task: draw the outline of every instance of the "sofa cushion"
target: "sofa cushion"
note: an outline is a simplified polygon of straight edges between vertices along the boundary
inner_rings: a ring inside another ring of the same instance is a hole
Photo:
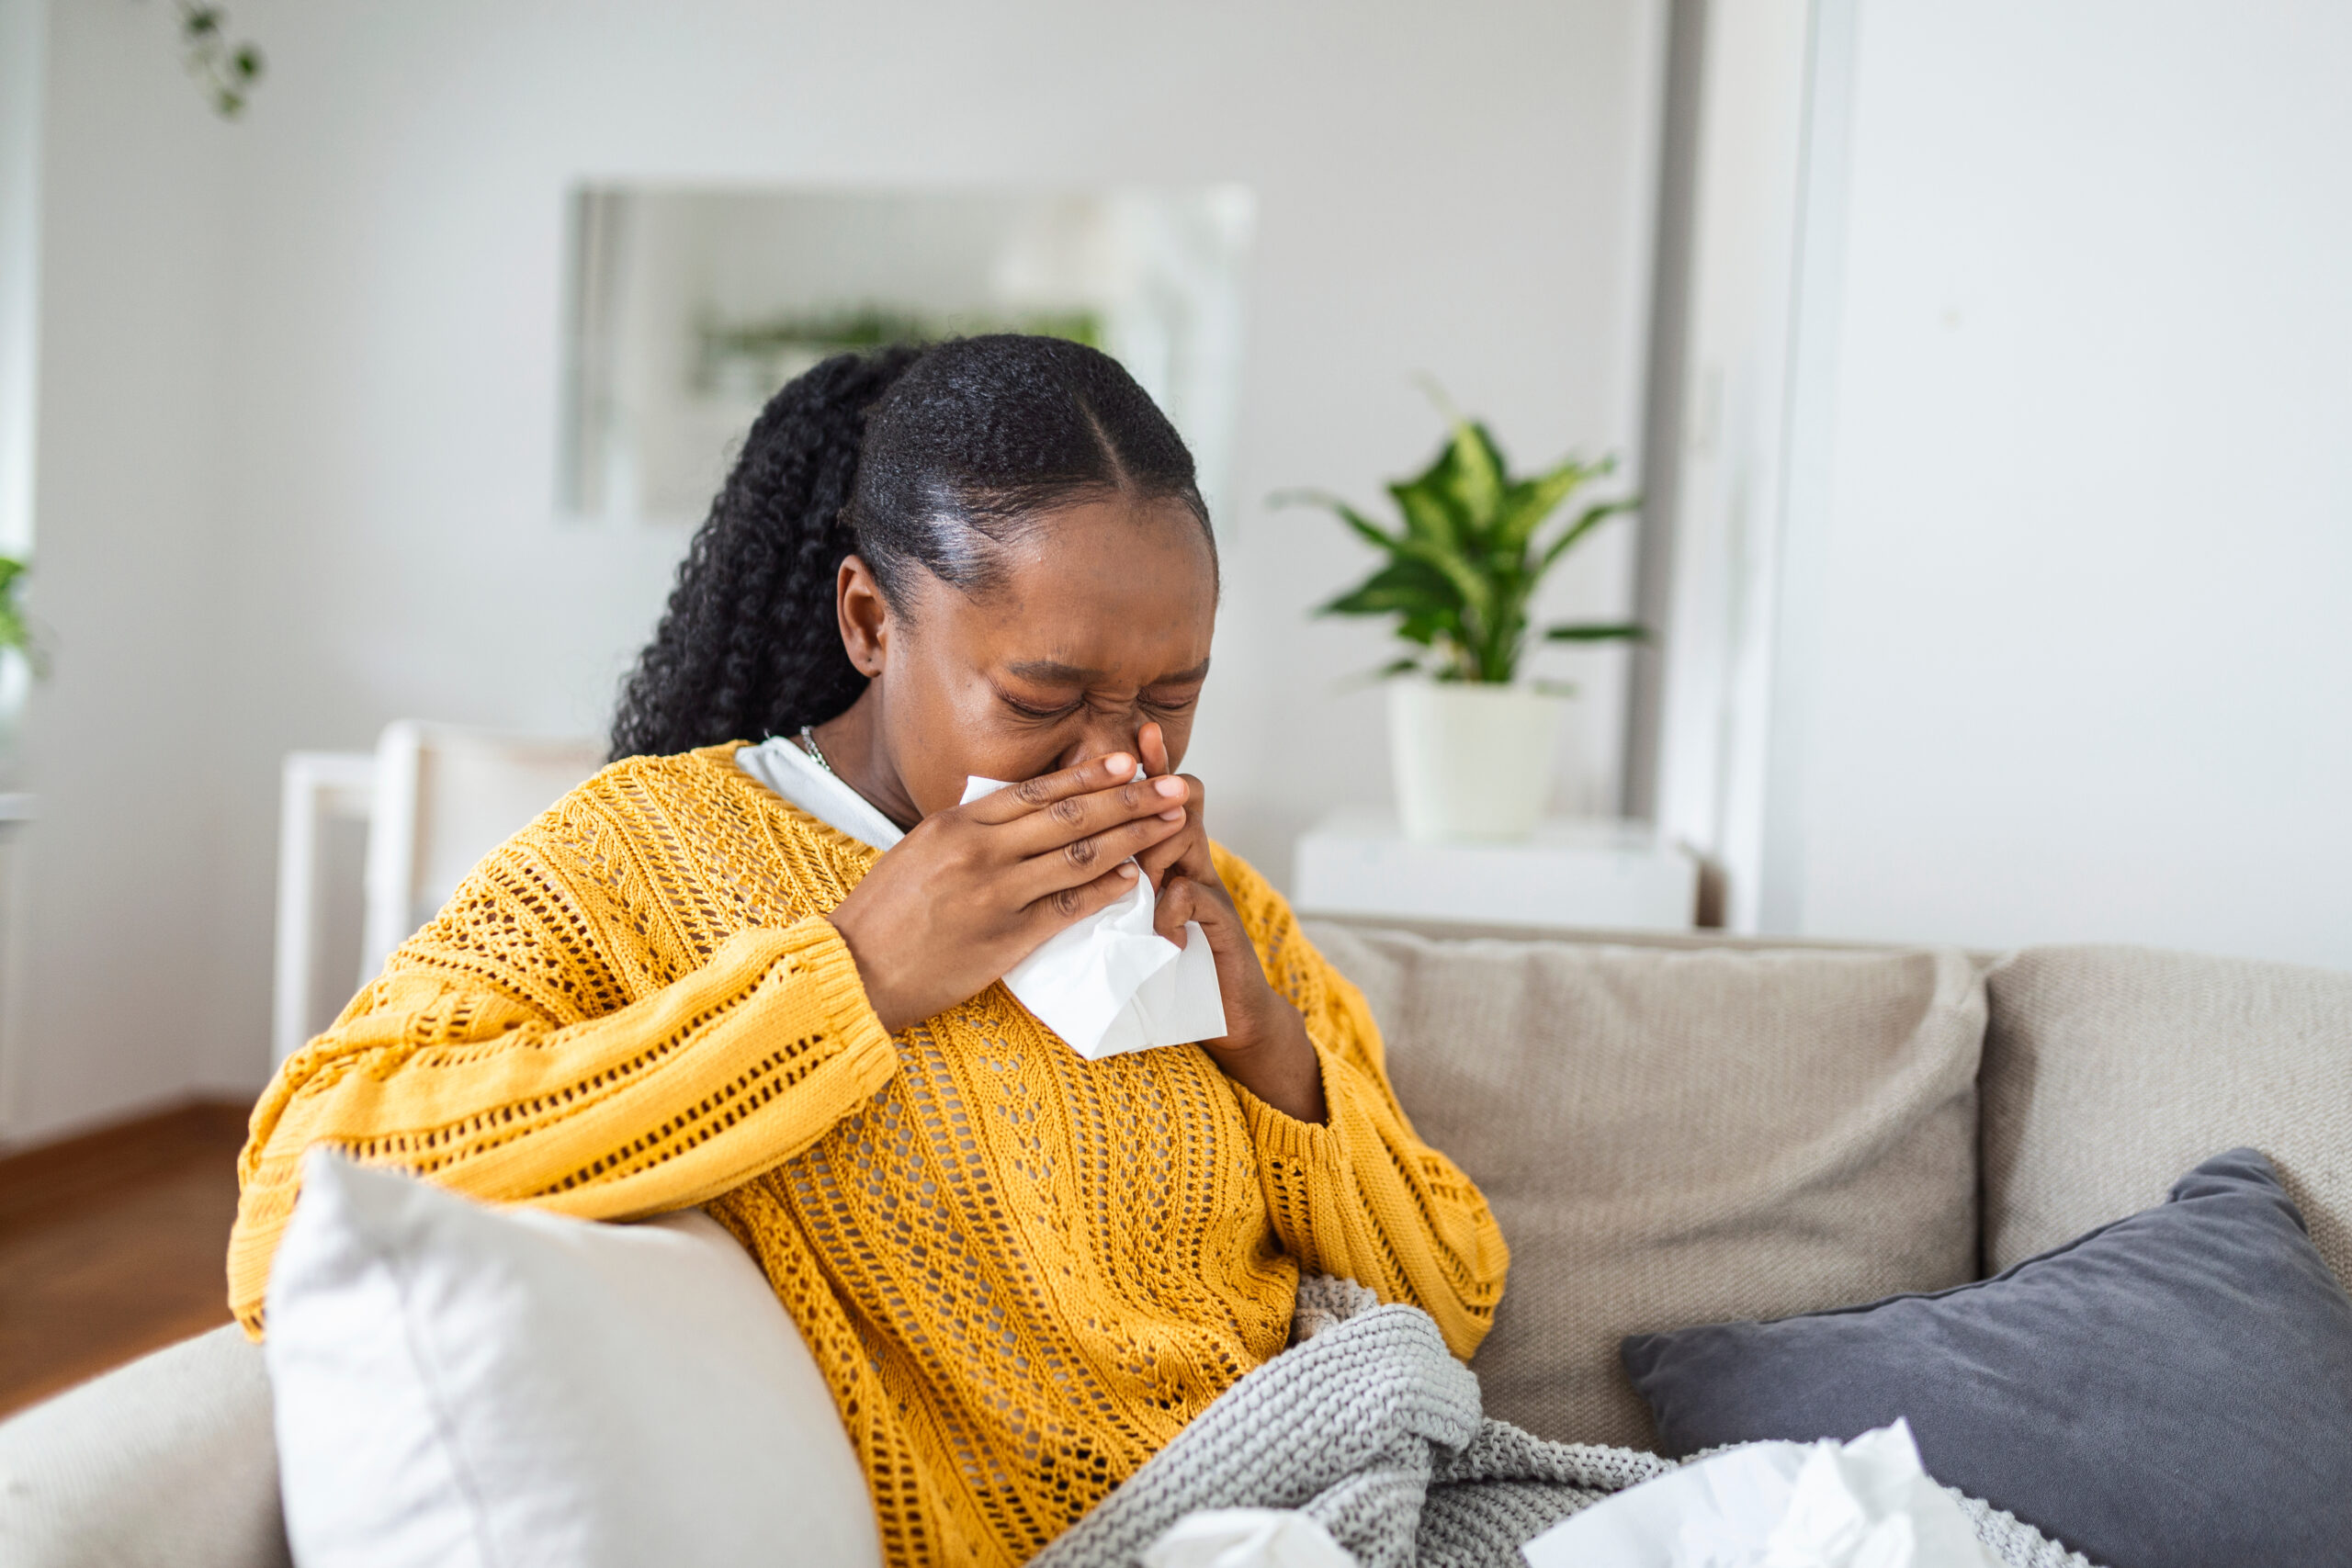
[[[1778,1316],[1954,1285],[1973,1278],[1977,1253],[1974,1082],[1984,1013],[1981,979],[1960,953],[1660,951],[1550,942],[1443,942],[1313,922],[1309,934],[1364,992],[1385,1036],[1391,1078],[1419,1134],[1461,1165],[1489,1198],[1513,1257],[1495,1328],[1475,1359],[1488,1413],[1550,1438],[1650,1448],[1656,1433],[1617,1357],[1623,1335],[1733,1318]]]
[[[2122,947],[2067,946],[2026,949],[1989,972],[1991,1010],[1983,1075],[1986,1265],[1997,1272],[2096,1226],[2158,1203],[2177,1173],[2218,1148],[2252,1145],[2270,1157],[2336,1279],[2352,1285],[2352,974]]]
[[[2209,1159],[2177,1182],[2165,1204],[2114,1223],[1993,1279],[1943,1292],[1770,1323],[1735,1323],[1628,1338],[1623,1356],[1677,1455],[1745,1440],[1843,1438],[1907,1418],[1930,1473],[2101,1562],[2148,1568],[2260,1563],[2265,1568],[2341,1568],[2352,1536],[2352,1301],[2316,1254],[2301,1219],[2260,1153],[2242,1148]]]
[[[52,1568],[280,1568],[291,1562],[281,1519],[270,1392],[260,1349],[230,1325],[142,1358],[0,1424],[0,1563]]]

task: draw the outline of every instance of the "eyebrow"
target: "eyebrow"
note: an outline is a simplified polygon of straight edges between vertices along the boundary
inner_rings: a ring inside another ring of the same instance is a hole
[[[1013,675],[1048,684],[1083,684],[1102,678],[1107,672],[1097,669],[1079,667],[1051,660],[1017,661],[1005,667]],[[1155,685],[1190,682],[1205,679],[1210,661],[1205,659],[1190,670],[1165,675],[1147,684]]]

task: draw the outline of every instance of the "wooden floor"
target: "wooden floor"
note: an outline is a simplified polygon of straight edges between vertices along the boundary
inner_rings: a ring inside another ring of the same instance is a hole
[[[0,1416],[154,1348],[229,1321],[223,1258],[236,1204],[235,1157],[244,1136],[246,1107],[199,1103],[0,1159]]]

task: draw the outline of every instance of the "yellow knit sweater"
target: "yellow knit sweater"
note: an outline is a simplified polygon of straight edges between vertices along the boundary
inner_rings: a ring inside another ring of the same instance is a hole
[[[1329,1124],[1302,1124],[1254,1098],[1191,1045],[1084,1061],[998,987],[894,1038],[882,1031],[827,912],[854,886],[876,853],[790,806],[736,768],[732,746],[610,766],[492,854],[324,1033],[288,1063],[254,1111],[228,1269],[233,1311],[256,1337],[270,1258],[295,1201],[300,1154],[321,1141],[481,1198],[610,1220],[703,1204],[755,1255],[815,1354],[865,1472],[891,1563],[1017,1563],[1030,1557],[1144,1462],[1237,1378],[1283,1348],[1301,1269],[1350,1277],[1431,1312],[1457,1355],[1476,1348],[1499,1298],[1508,1253],[1480,1194],[1453,1164],[1418,1140],[1385,1081],[1380,1036],[1360,996],[1306,942],[1282,898],[1238,858],[1216,855],[1272,985],[1301,1010],[1322,1064]]]

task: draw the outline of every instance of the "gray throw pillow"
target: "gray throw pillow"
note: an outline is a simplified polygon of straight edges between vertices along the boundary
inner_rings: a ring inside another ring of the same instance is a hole
[[[1742,1439],[1847,1438],[1906,1416],[1929,1473],[2113,1568],[2343,1568],[2352,1538],[2352,1302],[2322,1260],[2267,1158],[2244,1147],[2208,1160],[2174,1185],[2169,1201],[1973,1285],[1770,1323],[1736,1323],[1626,1337],[1620,1353],[1672,1455]]]

